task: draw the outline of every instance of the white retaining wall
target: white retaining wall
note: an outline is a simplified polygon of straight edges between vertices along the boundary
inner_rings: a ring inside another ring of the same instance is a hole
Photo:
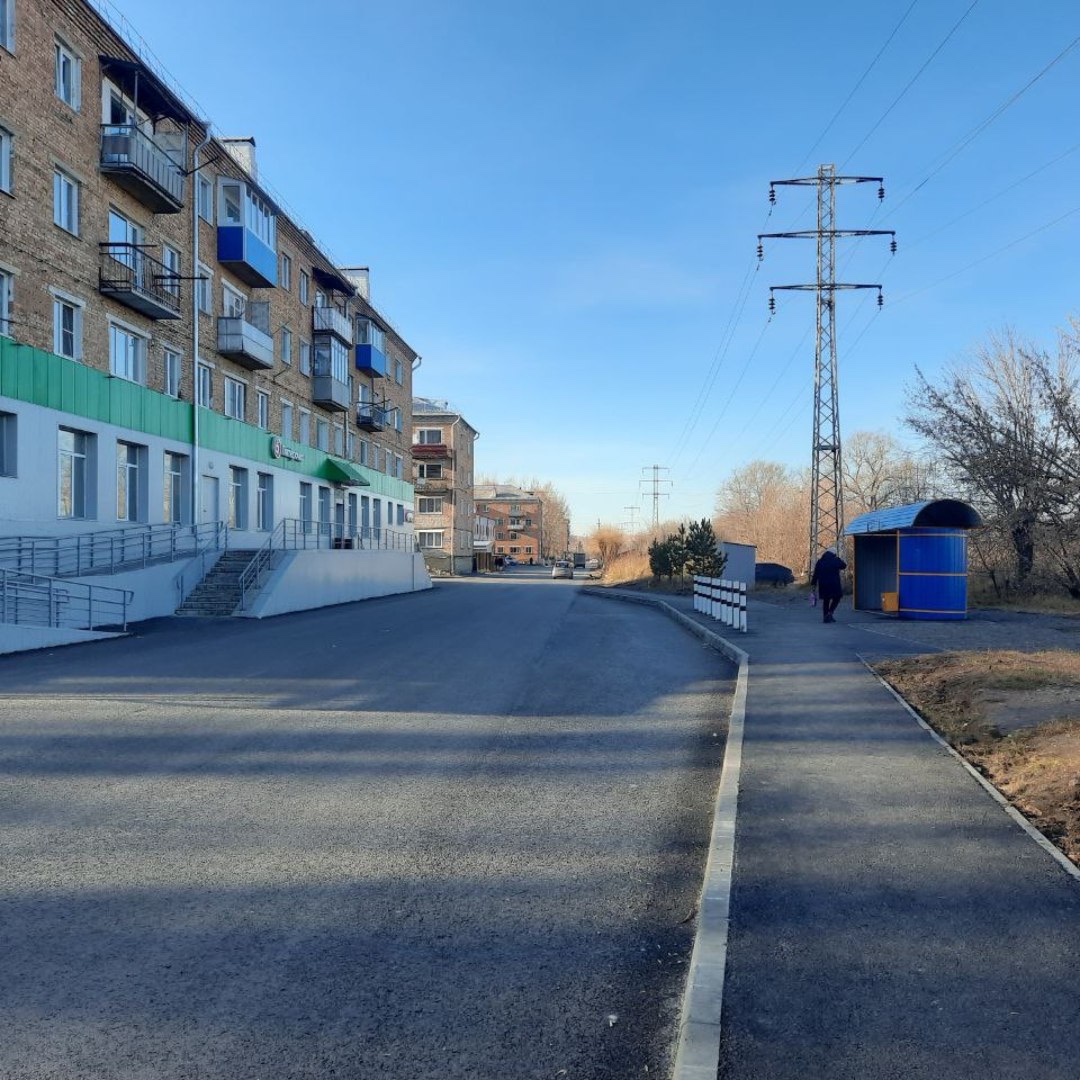
[[[270,575],[253,601],[247,617],[259,618],[384,596],[430,589],[431,581],[422,554],[390,550],[360,550],[356,551],[299,551],[287,553]]]
[[[52,628],[6,624],[0,624],[0,654],[6,654],[107,639],[125,635],[114,633],[63,628]]]

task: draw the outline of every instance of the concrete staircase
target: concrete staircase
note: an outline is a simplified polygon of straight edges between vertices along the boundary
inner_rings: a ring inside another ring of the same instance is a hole
[[[239,577],[256,554],[255,550],[230,550],[224,552],[216,564],[176,611],[177,616],[223,617],[232,615],[240,602],[241,596]]]

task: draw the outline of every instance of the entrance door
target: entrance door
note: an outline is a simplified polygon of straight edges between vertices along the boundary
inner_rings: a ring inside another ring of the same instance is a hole
[[[200,499],[199,522],[215,522],[219,520],[219,482],[216,477],[202,474],[200,488]]]
[[[344,501],[336,501],[334,511],[334,520],[335,526],[334,535],[336,540],[340,542],[345,533],[345,526],[346,522]]]
[[[373,537],[377,546],[381,539],[382,513],[382,501],[377,498],[373,498]]]

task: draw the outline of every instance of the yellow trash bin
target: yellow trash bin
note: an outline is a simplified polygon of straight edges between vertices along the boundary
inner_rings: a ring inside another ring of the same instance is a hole
[[[899,608],[899,593],[895,592],[883,592],[881,595],[881,608],[884,613],[897,613]]]

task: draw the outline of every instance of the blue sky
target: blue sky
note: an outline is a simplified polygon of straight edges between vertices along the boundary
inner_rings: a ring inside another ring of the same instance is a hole
[[[879,314],[870,293],[841,296],[838,325],[842,429],[897,432],[916,363],[931,376],[1005,323],[1047,344],[1080,304],[1076,249],[1080,234],[1078,98],[1080,44],[980,132],[981,125],[1080,35],[1080,6],[1073,0],[923,0],[743,3],[719,2],[400,0],[392,4],[329,0],[307,9],[275,0],[113,0],[222,133],[257,137],[261,172],[338,260],[371,266],[373,298],[424,357],[415,392],[452,401],[481,432],[477,468],[487,474],[549,478],[566,493],[577,529],[649,514],[638,489],[644,465],[670,466],[665,516],[707,516],[726,473],[759,456],[801,467],[810,460],[813,296],[778,293],[778,312],[768,321],[768,285],[814,279],[814,247],[809,241],[772,242],[758,268],[756,233],[813,227],[810,193],[783,188],[769,218],[768,182],[836,162],[843,172],[884,176],[888,198],[879,208],[873,184],[840,190],[838,225],[897,229],[900,252],[890,259],[886,239],[841,242],[842,280],[882,281],[886,304]],[[895,29],[895,36],[823,139],[818,138]],[[978,132],[939,172],[941,160]]]

